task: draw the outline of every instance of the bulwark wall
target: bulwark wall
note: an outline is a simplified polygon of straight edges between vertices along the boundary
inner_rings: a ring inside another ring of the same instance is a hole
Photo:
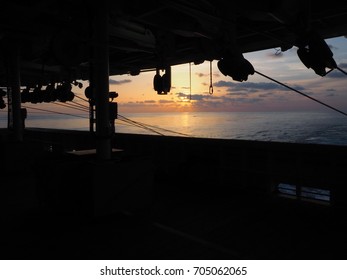
[[[93,195],[110,194],[114,185],[132,185],[132,194],[139,193],[143,196],[147,191],[138,187],[143,183],[153,195],[166,197],[171,196],[179,196],[187,198],[216,196],[223,197],[234,197],[240,194],[256,199],[265,198],[276,194],[276,188],[280,182],[302,187],[309,187],[330,190],[330,204],[338,208],[345,208],[347,172],[347,146],[341,146],[234,140],[211,139],[124,134],[117,134],[113,140],[113,147],[123,151],[114,154],[112,159],[103,165],[93,155],[79,156],[68,155],[67,152],[95,148],[95,137],[87,132],[48,129],[32,130],[27,129],[24,144],[11,144],[3,140],[2,151],[3,157],[1,163],[3,169],[9,174],[14,174],[13,169],[25,167],[27,173],[42,186],[52,185],[52,178],[59,178],[58,189],[65,179],[76,187],[79,183],[108,186]],[[38,171],[46,168],[46,172]]]

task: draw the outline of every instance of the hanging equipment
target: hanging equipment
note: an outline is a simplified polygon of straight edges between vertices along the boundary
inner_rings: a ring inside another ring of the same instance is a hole
[[[168,94],[166,93],[170,92],[171,86],[171,66],[167,66],[165,70],[165,74],[162,77],[162,86],[163,94]]]
[[[162,78],[160,75],[158,67],[156,70],[156,75],[154,76],[153,83],[154,90],[158,92],[156,93],[161,95],[163,91],[163,87]]]
[[[337,64],[333,58],[333,54],[331,50],[325,41],[315,32],[311,31],[311,32],[305,35],[298,39],[298,47],[297,54],[299,58],[302,62],[307,68],[312,68],[317,75],[323,76],[327,75],[326,68],[333,69],[337,69]]]
[[[209,94],[212,95],[213,93],[213,89],[212,74],[212,59],[210,62],[210,79]]]
[[[189,84],[190,82],[189,91],[189,101],[191,101],[191,91],[192,87],[191,76],[191,62],[189,62]]]

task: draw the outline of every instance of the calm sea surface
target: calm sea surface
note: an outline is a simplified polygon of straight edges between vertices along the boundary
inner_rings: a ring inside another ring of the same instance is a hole
[[[347,145],[347,117],[338,113],[304,112],[209,112],[185,112],[181,113],[144,113],[122,114],[126,119],[120,117],[116,122],[116,132],[125,133],[174,135],[211,138],[234,139],[261,140],[271,141]],[[26,127],[39,127],[84,130],[89,130],[89,122],[87,118],[78,118],[73,116],[57,115],[46,115],[39,116],[29,115],[26,121]],[[2,113],[0,116],[0,127],[6,127],[6,114]]]

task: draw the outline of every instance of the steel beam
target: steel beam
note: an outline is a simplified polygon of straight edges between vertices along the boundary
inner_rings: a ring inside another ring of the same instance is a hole
[[[93,94],[95,99],[96,119],[96,131],[97,143],[96,148],[97,158],[103,160],[111,159],[111,140],[112,134],[109,117],[109,12],[108,1],[99,1],[94,5],[92,5],[93,15],[94,15],[92,25],[92,38],[91,79]]]

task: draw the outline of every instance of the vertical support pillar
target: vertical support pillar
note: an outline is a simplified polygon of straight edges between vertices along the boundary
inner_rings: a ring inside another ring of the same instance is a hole
[[[93,43],[92,48],[92,75],[91,79],[93,94],[95,98],[96,120],[96,136],[97,138],[96,151],[98,159],[106,160],[111,158],[111,136],[112,136],[109,118],[109,25],[109,16],[108,1],[99,1],[94,5],[92,6],[94,14],[93,22],[92,39]]]
[[[89,107],[89,131],[92,133],[94,133],[95,118],[94,113],[94,104],[90,104]],[[90,103],[91,103],[95,101],[90,101]]]
[[[13,140],[18,141],[23,141],[23,136],[24,128],[22,114],[21,110],[20,75],[20,59],[19,48],[17,44],[13,43],[7,48],[8,54],[8,59],[7,63],[8,71],[8,107],[8,128],[13,131]]]

